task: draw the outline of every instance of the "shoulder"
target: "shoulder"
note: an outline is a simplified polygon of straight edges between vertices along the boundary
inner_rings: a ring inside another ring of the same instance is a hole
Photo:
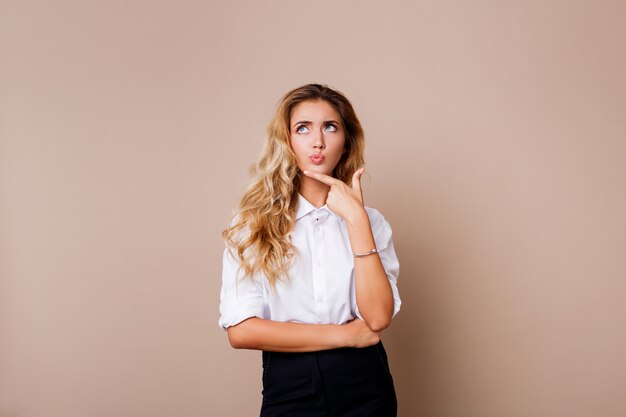
[[[240,212],[234,212],[231,216],[230,222],[224,231],[222,235],[227,242],[228,247],[228,242],[233,243],[240,243],[245,241],[251,236],[251,231],[247,221],[243,218]]]

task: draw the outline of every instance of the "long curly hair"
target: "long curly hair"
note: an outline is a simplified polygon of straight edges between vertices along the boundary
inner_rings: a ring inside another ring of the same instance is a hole
[[[222,236],[231,255],[236,255],[245,276],[251,276],[257,272],[263,272],[273,289],[277,280],[283,277],[288,278],[287,272],[295,255],[295,249],[288,238],[295,226],[295,213],[297,206],[301,174],[296,164],[296,159],[290,144],[290,121],[293,109],[301,102],[322,100],[328,102],[339,114],[345,134],[345,150],[333,172],[334,177],[350,185],[354,172],[364,164],[364,135],[362,127],[349,100],[340,92],[325,85],[315,84],[308,84],[292,90],[285,94],[278,104],[275,114],[267,128],[267,136],[260,157],[251,169],[252,179],[242,197],[229,226],[222,232]]]

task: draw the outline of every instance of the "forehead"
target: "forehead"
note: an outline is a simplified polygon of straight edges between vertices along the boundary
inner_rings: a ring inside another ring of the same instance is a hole
[[[291,121],[293,122],[303,120],[311,121],[322,120],[333,120],[340,121],[340,115],[331,104],[323,100],[307,100],[296,105],[293,109],[291,115]]]

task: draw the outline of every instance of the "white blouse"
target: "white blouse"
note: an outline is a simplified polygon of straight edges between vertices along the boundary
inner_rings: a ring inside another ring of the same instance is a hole
[[[325,205],[318,209],[299,194],[295,227],[289,238],[297,250],[294,262],[288,270],[288,279],[281,278],[277,283],[273,292],[263,273],[256,273],[251,277],[243,278],[243,273],[238,271],[238,262],[224,249],[223,266],[218,324],[224,329],[237,324],[249,317],[256,317],[278,321],[317,324],[343,324],[357,317],[362,319],[356,301],[354,263],[347,227],[342,218],[333,212]],[[393,318],[399,312],[401,304],[397,284],[399,265],[392,241],[392,231],[390,225],[379,211],[373,208],[366,207],[377,249],[391,286],[394,300]]]

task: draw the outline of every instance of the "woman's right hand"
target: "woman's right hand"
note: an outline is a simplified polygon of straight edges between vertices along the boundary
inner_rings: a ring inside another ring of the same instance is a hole
[[[351,321],[343,325],[347,334],[347,343],[349,347],[363,348],[377,344],[380,340],[380,336],[381,332],[375,332],[370,329],[365,322],[357,317]]]

